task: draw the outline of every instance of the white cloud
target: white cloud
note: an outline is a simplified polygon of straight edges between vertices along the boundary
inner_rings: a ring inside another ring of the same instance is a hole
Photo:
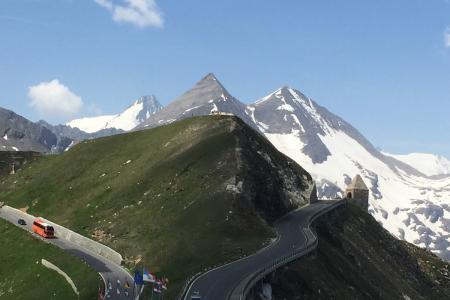
[[[450,27],[447,27],[447,28],[444,33],[444,43],[445,47],[450,48]]]
[[[114,21],[121,23],[126,22],[133,24],[139,27],[163,27],[163,19],[162,14],[154,0],[122,0],[121,4],[117,4],[118,0],[94,0],[97,4],[111,12]]]
[[[30,106],[39,113],[42,117],[62,117],[73,116],[81,110],[83,106],[83,102],[81,98],[75,94],[68,88],[55,79],[49,82],[42,82],[37,85],[29,87],[28,97],[30,98]]]

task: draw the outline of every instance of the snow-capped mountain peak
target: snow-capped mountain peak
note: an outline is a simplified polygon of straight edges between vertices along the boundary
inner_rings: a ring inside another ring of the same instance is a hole
[[[66,125],[74,128],[78,128],[88,133],[93,133],[102,130],[112,128],[128,131],[149,119],[156,113],[162,109],[162,105],[159,103],[154,95],[140,97],[140,98],[122,112],[116,115],[108,115],[93,117],[83,118],[70,121]]]
[[[153,115],[158,112],[162,109],[162,105],[156,100],[155,96],[151,95],[152,96],[143,96],[137,100],[123,112],[119,114],[107,122],[104,128],[114,128],[123,130],[128,131],[134,128],[143,122],[149,119]]]
[[[315,177],[320,198],[331,198],[343,196],[342,192],[356,174],[360,174],[370,190],[370,213],[387,229],[395,236],[431,250],[446,259],[450,259],[450,176],[433,178],[424,175],[427,170],[401,157],[388,156],[378,151],[361,133],[348,123],[319,105],[295,89],[283,87],[248,106],[247,110],[256,126],[272,143],[279,150],[297,162]],[[441,167],[444,160],[439,160]]]

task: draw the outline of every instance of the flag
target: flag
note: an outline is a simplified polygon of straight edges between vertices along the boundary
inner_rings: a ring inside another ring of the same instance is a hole
[[[134,280],[135,284],[139,285],[143,285],[144,283],[143,279],[143,275],[137,270],[135,271]]]
[[[143,281],[145,282],[154,283],[156,280],[156,276],[146,270],[143,273]]]

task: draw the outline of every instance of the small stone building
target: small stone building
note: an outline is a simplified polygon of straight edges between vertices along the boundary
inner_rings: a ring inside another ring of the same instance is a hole
[[[369,190],[360,175],[357,175],[352,181],[345,191],[345,198],[358,206],[359,207],[365,211],[369,210],[368,209]]]

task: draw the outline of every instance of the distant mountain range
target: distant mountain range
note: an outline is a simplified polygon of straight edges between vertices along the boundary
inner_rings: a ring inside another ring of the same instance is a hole
[[[354,127],[297,90],[289,87],[283,87],[249,105],[244,104],[230,94],[213,74],[208,74],[191,89],[165,107],[161,106],[153,96],[141,98],[121,114],[74,120],[64,125],[54,127],[37,123],[44,136],[55,137],[49,140],[41,138],[36,133],[28,138],[40,144],[55,146],[61,148],[63,138],[69,136],[72,142],[98,135],[106,135],[131,130],[139,130],[155,127],[193,116],[226,113],[236,115],[263,135],[279,150],[291,158],[313,175],[320,198],[329,198],[342,197],[344,189],[355,175],[360,173],[370,190],[370,213],[387,229],[395,236],[430,250],[444,258],[450,260],[450,162],[444,158],[431,155],[417,155],[399,156],[380,152]],[[37,124],[28,124],[32,128]]]
[[[130,130],[151,117],[163,107],[152,94],[151,96],[143,96],[122,112],[116,115],[110,115],[78,119],[69,122],[65,125],[52,125],[42,120],[35,123],[6,109],[0,108],[0,151],[32,151],[46,153],[59,153],[66,150],[79,141],[122,133]]]

